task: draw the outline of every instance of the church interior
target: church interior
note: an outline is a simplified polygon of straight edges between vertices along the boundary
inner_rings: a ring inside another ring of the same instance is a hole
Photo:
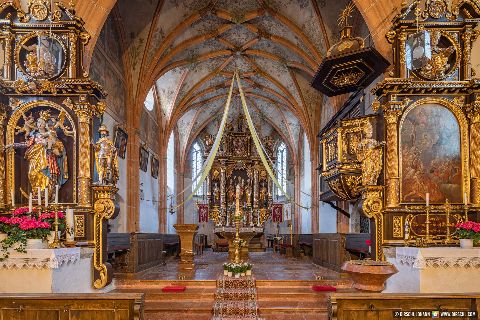
[[[480,309],[480,77],[480,0],[463,0],[0,0],[0,319],[35,320],[279,319],[332,320],[449,318],[479,319]]]

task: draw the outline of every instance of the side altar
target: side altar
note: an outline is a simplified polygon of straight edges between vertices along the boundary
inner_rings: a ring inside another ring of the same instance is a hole
[[[427,248],[409,247],[397,247],[386,250],[385,254],[387,261],[395,265],[399,272],[387,280],[384,293],[478,293],[480,286],[480,279],[474,271],[480,269],[480,248],[467,249],[455,247],[431,247]]]
[[[0,230],[2,251],[0,261],[0,273],[3,279],[11,279],[8,288],[2,287],[3,292],[42,292],[89,292],[104,288],[112,282],[112,268],[106,261],[106,248],[107,220],[111,218],[116,210],[115,196],[118,171],[116,149],[105,126],[101,125],[98,134],[92,130],[94,117],[101,119],[106,107],[104,100],[107,94],[99,84],[90,79],[84,61],[84,50],[90,38],[81,18],[77,17],[74,9],[61,3],[42,0],[28,0],[26,12],[14,2],[3,2],[0,6],[0,56],[0,204]],[[43,241],[50,231],[55,235],[47,250]],[[87,248],[76,248],[80,242]],[[63,281],[65,288],[58,287]],[[27,285],[37,283],[40,287]]]

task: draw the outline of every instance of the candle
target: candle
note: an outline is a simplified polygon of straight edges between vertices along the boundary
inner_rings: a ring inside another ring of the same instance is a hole
[[[58,204],[59,188],[59,187],[58,183],[55,187],[55,204]]]
[[[11,206],[14,207],[15,205],[15,193],[13,187],[11,190]]]
[[[29,196],[29,212],[32,212],[33,210],[33,202],[32,204],[33,200],[32,197],[32,193],[30,193]]]
[[[426,193],[426,206],[429,206],[429,193]]]
[[[48,207],[48,188],[45,188],[45,207]]]
[[[241,185],[237,184],[236,189],[236,210],[235,215],[239,215],[240,213],[240,186]]]
[[[37,189],[37,202],[38,206],[41,206],[41,189],[39,186]]]
[[[467,195],[466,191],[464,194],[464,205],[467,206],[468,202]]]
[[[67,208],[66,211],[66,241],[72,243],[70,242],[74,242],[74,212],[72,208]]]

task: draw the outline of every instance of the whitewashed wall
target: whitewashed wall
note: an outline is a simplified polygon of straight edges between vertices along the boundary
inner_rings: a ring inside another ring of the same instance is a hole
[[[176,210],[172,215],[169,211],[169,207],[171,202],[170,197],[176,194],[175,181],[176,174],[175,167],[175,151],[174,136],[173,132],[170,136],[167,149],[167,199],[168,199],[167,203],[167,207],[166,212],[167,210],[166,218],[167,216],[166,222],[167,220],[166,232],[170,234],[176,234],[175,230],[173,226],[177,221],[177,214]],[[177,205],[176,204],[176,199],[177,198],[173,197],[173,206]]]
[[[159,208],[158,198],[159,192],[159,180],[152,177],[151,172],[150,156],[149,160],[147,172],[143,172],[143,171],[139,169],[140,187],[143,191],[143,200],[142,197],[142,192],[139,191],[140,195],[140,213],[139,226],[140,224],[139,232],[146,233],[155,233],[159,232],[159,214],[158,216]]]

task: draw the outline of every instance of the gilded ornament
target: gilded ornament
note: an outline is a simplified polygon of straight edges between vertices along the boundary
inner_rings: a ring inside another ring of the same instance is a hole
[[[404,231],[403,216],[394,216],[393,219],[393,230],[392,228],[393,237],[398,238],[403,238]]]
[[[85,217],[82,215],[74,215],[75,231],[74,230],[75,237],[76,237],[80,238],[85,237]]]
[[[47,6],[47,2],[43,0],[32,0],[34,1],[30,1],[29,13],[34,19],[38,21],[42,21],[46,19],[48,16],[49,11]]]
[[[98,174],[99,179],[98,184],[109,184],[116,185],[119,177],[117,151],[112,140],[107,136],[109,136],[109,132],[105,125],[102,124],[99,129],[100,138],[93,146],[95,153],[95,162]]]
[[[383,147],[384,143],[376,140],[372,139],[373,129],[370,123],[368,123],[365,129],[365,133],[366,137],[358,144],[356,152],[358,160],[361,162],[362,172],[362,186],[371,186],[376,185],[383,166]]]

